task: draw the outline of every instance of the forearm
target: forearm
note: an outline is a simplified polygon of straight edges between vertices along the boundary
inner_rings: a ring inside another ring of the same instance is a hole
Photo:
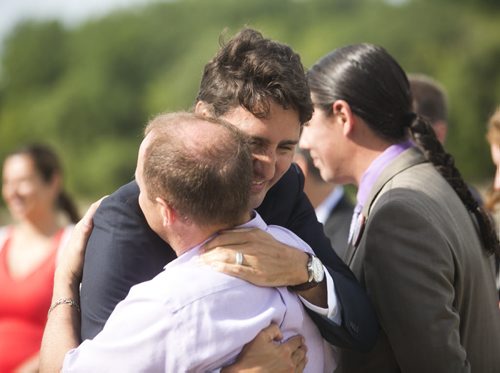
[[[322,307],[320,308],[328,309],[327,289],[326,280],[325,278],[323,281],[313,288],[308,290],[301,291],[297,291],[297,294],[308,302],[317,307]]]
[[[51,310],[49,314],[44,333],[40,353],[40,373],[61,371],[65,355],[68,351],[78,346],[80,342],[80,314],[76,307],[66,304],[60,304]],[[52,303],[53,306],[59,299],[71,299],[79,303],[78,285],[71,285],[66,281],[59,279],[56,274]]]
[[[341,306],[335,291],[335,286],[332,278],[327,270],[325,268],[325,278],[323,282],[326,283],[327,302],[325,306],[320,306],[314,303],[310,302],[299,293],[297,293],[305,307],[319,315],[323,316],[334,322],[337,326],[342,324],[341,310]],[[321,283],[320,286],[324,286]]]

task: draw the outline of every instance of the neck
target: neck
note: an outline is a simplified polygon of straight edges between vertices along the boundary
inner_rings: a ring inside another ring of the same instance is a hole
[[[385,151],[392,143],[376,135],[365,125],[360,127],[360,131],[356,136],[353,142],[355,143],[351,158],[352,162],[350,166],[352,171],[353,179],[354,184],[359,187],[362,178],[364,174],[373,161]]]
[[[251,220],[251,213],[249,212],[242,215],[240,219],[233,224],[224,224],[201,226],[191,222],[183,222],[171,230],[167,235],[169,237],[163,237],[165,241],[167,241],[175,252],[177,256],[181,255],[210,238],[218,232],[225,230],[230,229],[243,224]]]
[[[53,210],[52,212],[45,214],[34,219],[25,219],[21,221],[16,225],[17,229],[27,235],[34,235],[47,237],[51,237],[56,233],[59,227],[56,214]]]
[[[355,185],[359,187],[362,178],[364,174],[371,164],[376,158],[382,154],[385,149],[378,151],[364,151],[362,155],[358,158],[353,160],[353,164],[352,169],[354,173]]]

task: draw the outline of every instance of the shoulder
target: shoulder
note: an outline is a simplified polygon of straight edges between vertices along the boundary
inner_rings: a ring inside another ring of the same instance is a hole
[[[382,202],[391,204],[403,203],[408,205],[417,210],[428,208],[430,204],[436,206],[440,206],[452,204],[457,205],[462,203],[447,181],[443,178],[432,164],[428,162],[424,162],[408,168],[397,174],[386,183],[372,202],[372,208]]]
[[[435,260],[434,267],[438,267],[438,260],[447,266],[455,252],[467,242],[473,245],[477,244],[476,233],[470,217],[463,206],[458,206],[454,199],[459,197],[437,194],[421,190],[398,187],[392,188],[381,195],[376,202],[366,221],[365,240],[367,260],[379,263],[381,267],[388,267],[390,261],[398,262],[402,257],[405,262],[411,257],[416,261],[430,263],[429,258]]]
[[[111,211],[117,208],[119,212],[120,211],[125,208],[120,206],[124,205],[129,210],[132,206],[132,210],[136,210],[141,211],[138,202],[138,198],[140,191],[138,186],[135,180],[134,180],[122,186],[110,195],[103,200],[100,206],[97,211],[102,210],[106,208]]]
[[[0,240],[5,238],[7,235],[7,231],[8,233],[9,226],[1,226],[0,229]]]
[[[109,196],[106,199],[109,201],[129,202],[132,199],[136,199],[140,192],[139,188],[135,180],[134,180],[122,186]]]
[[[4,226],[0,227],[0,251],[2,250],[3,246],[4,243],[7,238],[8,233],[9,229],[9,226]]]
[[[133,298],[147,299],[164,304],[172,314],[191,307],[196,308],[209,308],[228,307],[232,304],[240,304],[249,298],[254,299],[260,299],[267,294],[274,293],[273,289],[254,286],[248,282],[216,271],[210,267],[194,260],[176,266],[174,261],[162,272],[151,280],[132,287],[129,296]]]
[[[309,245],[296,234],[290,230],[284,227],[276,225],[269,225],[267,228],[268,233],[272,235],[275,239],[283,243],[294,247],[304,252],[313,253],[313,251]]]

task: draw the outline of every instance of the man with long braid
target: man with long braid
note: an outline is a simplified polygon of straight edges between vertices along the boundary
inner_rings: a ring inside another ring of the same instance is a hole
[[[500,367],[500,316],[490,256],[499,250],[499,242],[489,218],[472,196],[449,154],[445,152],[428,122],[412,112],[412,101],[407,76],[399,64],[382,48],[367,43],[338,48],[318,61],[307,74],[315,110],[312,118],[304,129],[299,145],[309,151],[324,180],[345,184],[350,183],[358,186],[357,201],[346,258],[348,264],[367,291],[375,307],[382,329],[376,347],[366,355],[343,349],[340,358],[339,372],[410,372],[421,373],[498,372]]]

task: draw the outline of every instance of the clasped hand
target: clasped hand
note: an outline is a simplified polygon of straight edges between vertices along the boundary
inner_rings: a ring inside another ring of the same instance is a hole
[[[223,231],[202,246],[201,260],[211,266],[218,271],[240,278],[259,286],[274,287],[296,285],[307,281],[306,263],[309,257],[303,252],[278,241],[269,234],[257,228],[250,229],[244,228]],[[243,264],[237,264],[236,257],[238,252],[243,254]]]

